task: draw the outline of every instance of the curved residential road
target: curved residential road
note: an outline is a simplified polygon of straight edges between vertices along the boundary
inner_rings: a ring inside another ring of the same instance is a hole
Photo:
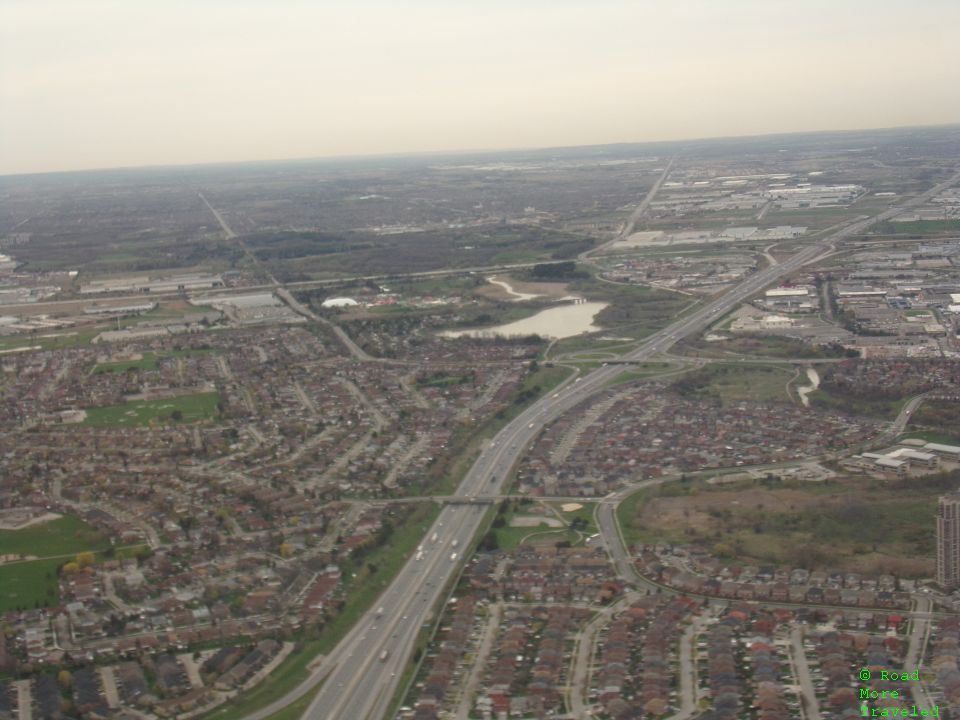
[[[374,358],[368,354],[338,325],[329,321],[315,313],[298,301],[294,297],[286,288],[278,288],[274,293],[295,312],[313,321],[328,327],[336,336],[348,351],[355,359],[368,362],[385,362],[380,358]]]
[[[421,626],[432,619],[433,607],[442,598],[446,585],[459,571],[465,546],[469,548],[481,527],[491,497],[501,495],[507,473],[545,426],[579,404],[625,370],[624,366],[608,365],[565,384],[523,411],[484,448],[454,494],[477,499],[475,504],[447,505],[430,528],[419,552],[399,571],[385,593],[323,661],[310,678],[269,707],[273,712],[307,694],[325,677],[324,683],[302,717],[312,720],[367,720],[385,718]],[[960,180],[960,173],[908,202],[867,219],[857,221],[773,266],[755,273],[721,297],[647,338],[625,359],[643,361],[666,351],[681,338],[700,332],[726,312],[771,283],[832,251],[832,245],[935,195]],[[263,720],[271,713],[262,712],[246,716],[245,720]]]

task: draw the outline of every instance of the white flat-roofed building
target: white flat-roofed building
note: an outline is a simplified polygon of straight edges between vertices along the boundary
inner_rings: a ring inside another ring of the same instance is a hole
[[[909,462],[888,457],[882,457],[875,460],[874,465],[883,470],[888,472],[892,472],[901,475],[905,475],[909,468]]]
[[[863,286],[848,285],[844,286],[842,285],[837,288],[837,293],[839,297],[881,297],[886,295],[886,290]]]
[[[765,297],[800,297],[809,295],[807,288],[798,288],[778,287],[765,292]]]
[[[935,467],[939,462],[939,457],[933,453],[922,451],[907,447],[903,447],[886,454],[886,457],[902,460],[906,460],[913,464],[922,464],[931,467]]]
[[[795,238],[803,236],[807,230],[807,226],[776,226],[769,228],[761,229],[749,237],[752,240],[782,240]]]
[[[742,227],[731,227],[727,228],[720,233],[721,236],[741,240],[745,239],[757,233],[758,227],[754,226],[744,226]]]
[[[761,319],[760,324],[763,328],[781,328],[790,327],[794,324],[791,318],[781,315],[766,315]]]
[[[237,308],[249,308],[265,306],[275,306],[283,304],[278,298],[268,291],[267,293],[257,293],[242,295],[228,295],[210,296],[192,299],[190,302],[195,305],[210,305],[214,306],[223,305],[230,305]]]
[[[152,311],[157,307],[157,303],[153,302],[133,305],[118,306],[112,307],[102,307],[98,306],[85,308],[84,313],[89,315],[104,314],[118,314],[141,313]]]
[[[907,459],[912,463],[925,464],[929,466],[936,466],[939,462],[938,456],[932,453],[912,450],[908,450],[899,457]]]
[[[960,458],[960,446],[956,446],[937,443],[928,443],[923,447],[923,451],[935,453],[940,456],[956,460]]]
[[[80,294],[93,294],[115,292],[174,292],[190,290],[210,289],[224,286],[222,276],[217,274],[199,273],[191,273],[176,276],[152,278],[145,276],[134,276],[101,280],[95,280],[81,286]]]

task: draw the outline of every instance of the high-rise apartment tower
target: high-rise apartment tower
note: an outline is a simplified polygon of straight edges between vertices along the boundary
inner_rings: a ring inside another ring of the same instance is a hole
[[[951,589],[960,587],[960,492],[939,497],[937,517],[936,542],[937,561],[936,565],[937,581],[944,589]]]

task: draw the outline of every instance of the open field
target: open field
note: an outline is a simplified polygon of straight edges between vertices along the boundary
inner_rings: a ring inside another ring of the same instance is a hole
[[[144,425],[153,423],[194,422],[218,416],[219,393],[211,392],[184,395],[158,400],[130,402],[122,405],[86,409],[87,417],[79,424],[99,427]],[[181,415],[179,418],[173,416],[178,410]]]
[[[639,365],[636,370],[629,370],[622,373],[607,384],[610,386],[614,386],[659,376],[671,373],[675,373],[679,374],[689,370],[691,366],[685,366],[680,363],[648,362]]]
[[[728,405],[744,400],[761,402],[790,401],[791,398],[786,388],[787,383],[796,376],[792,367],[786,368],[774,365],[712,363],[683,375],[672,384],[673,389],[688,398],[714,401],[722,405]]]
[[[568,530],[552,528],[545,523],[537,527],[511,527],[497,528],[492,531],[496,536],[497,548],[503,551],[512,551],[528,540],[548,538],[556,542],[575,539]]]
[[[945,442],[949,444],[960,444],[960,404],[954,401],[930,400],[925,400],[913,414],[908,425],[909,430],[914,431],[913,435],[922,437],[931,436],[936,436],[937,440],[929,439],[935,442]]]
[[[46,559],[19,563],[0,565],[0,613],[15,610],[56,605],[60,601],[57,589],[57,573],[58,567],[68,561],[63,559]]]
[[[928,577],[933,571],[934,521],[937,497],[958,480],[937,476],[899,480],[887,480],[858,477],[820,483],[782,482],[776,479],[748,481],[724,486],[710,486],[700,481],[643,491],[623,502],[618,513],[625,536],[630,543],[668,542],[703,547],[720,557],[747,564],[770,564],[874,574],[891,573],[907,577]]]
[[[878,399],[856,398],[844,395],[833,395],[822,386],[808,395],[812,406],[844,413],[884,419],[894,419],[899,413],[903,405],[908,402],[909,398],[893,399]]]
[[[597,503],[589,502],[577,503],[583,507],[570,511],[564,511],[563,506],[567,503],[559,503],[545,502],[544,504],[554,509],[567,524],[574,528],[578,528],[587,536],[595,534],[597,530],[594,520],[594,511]]]
[[[108,539],[88,524],[73,516],[65,516],[46,523],[31,526],[18,530],[0,530],[0,554],[13,554],[41,558],[36,560],[0,565],[0,612],[11,610],[56,605],[59,599],[57,589],[57,571],[59,566],[70,560],[70,556],[86,551],[102,552],[111,546]]]
[[[142,353],[139,359],[103,362],[95,365],[92,372],[96,374],[112,372],[123,372],[130,369],[157,370],[160,359],[174,357],[182,357],[207,353],[217,353],[216,349],[190,348],[186,349],[157,352],[147,351]]]
[[[103,550],[110,546],[109,540],[94,528],[75,516],[65,516],[46,523],[31,526],[17,530],[0,530],[0,554],[15,554],[42,558],[75,553],[88,550]]]
[[[807,359],[843,357],[843,350],[828,346],[817,346],[792,338],[773,335],[760,336],[756,335],[743,335],[720,341],[710,342],[699,340],[685,340],[677,345],[676,352],[704,357],[749,356],[783,359],[803,358]]]
[[[94,367],[92,372],[96,374],[116,372],[123,372],[130,369],[136,369],[153,370],[157,369],[157,357],[156,353],[147,351],[141,354],[141,358],[124,361],[115,361],[99,363]]]
[[[564,503],[536,502],[523,502],[518,504],[510,503],[505,505],[494,521],[490,532],[496,541],[496,547],[504,551],[510,551],[527,542],[535,540],[549,540],[553,542],[568,542],[572,545],[581,544],[585,538],[597,532],[593,517],[594,503],[583,503],[581,508],[571,512],[564,512],[561,507]],[[552,511],[541,516],[536,511],[547,507]],[[558,519],[561,524],[558,528]]]
[[[507,283],[515,293],[539,296],[539,299],[559,299],[570,295],[567,283],[538,282],[521,279],[505,273],[493,276],[487,276],[489,279]],[[517,296],[508,292],[506,288],[491,281],[477,288],[475,293],[496,301],[520,301]]]
[[[909,222],[883,222],[877,226],[876,232],[882,234],[936,235],[946,233],[955,233],[960,231],[960,220],[920,220]]]
[[[38,347],[43,350],[49,350],[66,349],[87,346],[95,336],[99,334],[101,329],[86,329],[80,330],[70,330],[63,333],[47,333],[43,335],[23,334],[14,335],[0,339],[0,352],[13,349]]]

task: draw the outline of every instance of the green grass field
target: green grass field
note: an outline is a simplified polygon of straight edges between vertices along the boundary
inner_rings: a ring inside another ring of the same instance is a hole
[[[68,561],[63,559],[47,559],[27,562],[0,565],[0,612],[14,611],[20,609],[51,606],[59,603],[57,576],[58,567]]]
[[[493,530],[496,536],[498,549],[505,551],[512,551],[522,544],[526,540],[540,539],[549,537],[553,541],[559,542],[564,540],[575,541],[577,536],[562,528],[551,528],[544,523],[537,527],[509,527],[497,528]]]
[[[87,417],[79,424],[97,427],[124,426],[136,426],[154,423],[195,422],[218,416],[219,392],[184,395],[160,400],[130,402],[120,405],[86,409]],[[179,419],[174,419],[173,415],[178,410],[182,415]]]
[[[93,368],[93,374],[109,373],[116,372],[123,372],[129,369],[136,369],[153,370],[157,369],[157,363],[158,359],[156,353],[152,352],[143,352],[140,360],[135,360],[111,362],[99,363]]]
[[[815,346],[793,338],[777,336],[755,336],[751,335],[734,337],[726,340],[714,342],[696,341],[681,341],[680,347],[688,352],[692,350],[702,357],[721,357],[730,355],[763,358],[791,359],[798,358],[833,358],[842,356],[842,352],[835,349]]]
[[[57,334],[52,334],[46,337],[35,335],[16,335],[0,339],[0,351],[29,347],[38,347],[43,350],[66,349],[90,345],[91,340],[101,331],[97,330],[87,330]]]
[[[583,507],[573,512],[562,512],[561,507],[562,503],[544,503],[556,511],[556,514],[544,515],[544,521],[537,526],[511,527],[510,523],[516,515],[528,517],[534,514],[530,510],[534,505],[526,504],[516,508],[507,510],[502,516],[502,524],[498,528],[496,522],[492,528],[499,550],[510,551],[527,541],[548,538],[555,542],[568,541],[572,545],[581,544],[585,538],[597,532],[593,519],[594,503],[583,503]],[[546,523],[546,518],[559,519],[566,523],[566,527],[551,527]],[[579,531],[570,527],[575,520]]]
[[[608,386],[614,386],[629,383],[637,380],[641,380],[675,373],[679,374],[685,371],[689,371],[692,368],[678,363],[654,362],[649,362],[638,365],[636,370],[630,370],[626,371],[607,383]]]
[[[725,405],[745,400],[764,402],[771,401],[790,401],[785,386],[795,375],[793,368],[784,368],[770,365],[713,363],[698,370],[693,370],[674,382],[673,387],[684,396],[693,398],[714,399]]]
[[[884,419],[895,419],[903,406],[910,398],[892,399],[879,399],[857,398],[841,395],[830,394],[827,390],[821,387],[808,395],[811,405],[822,409],[851,414]]]
[[[269,716],[268,720],[301,720],[304,712],[322,687],[323,682],[314,688],[301,698],[276,713]]]
[[[555,509],[559,514],[561,518],[569,524],[578,521],[582,524],[584,534],[591,535],[597,532],[593,515],[595,509],[596,503],[586,502],[580,503],[582,508],[569,512],[562,511],[562,506],[567,503],[557,502],[552,502],[547,504]]]
[[[93,367],[92,374],[115,372],[122,372],[129,369],[156,370],[159,362],[162,358],[181,357],[220,352],[217,348],[193,348],[189,349],[174,350],[157,353],[150,351],[144,352],[139,360],[120,361],[99,363]]]
[[[75,553],[88,550],[99,551],[111,546],[109,540],[94,528],[78,518],[71,516],[65,516],[52,521],[16,530],[0,530],[0,554],[14,554],[36,556],[41,558]]]
[[[23,609],[58,604],[57,568],[62,564],[69,561],[71,556],[84,551],[102,552],[111,546],[109,540],[90,525],[73,516],[65,516],[50,522],[17,530],[0,530],[0,554],[35,556],[42,559],[0,565],[0,612]]]
[[[894,222],[886,221],[877,226],[877,232],[885,234],[905,234],[926,235],[960,231],[960,220],[920,220],[908,222]]]

